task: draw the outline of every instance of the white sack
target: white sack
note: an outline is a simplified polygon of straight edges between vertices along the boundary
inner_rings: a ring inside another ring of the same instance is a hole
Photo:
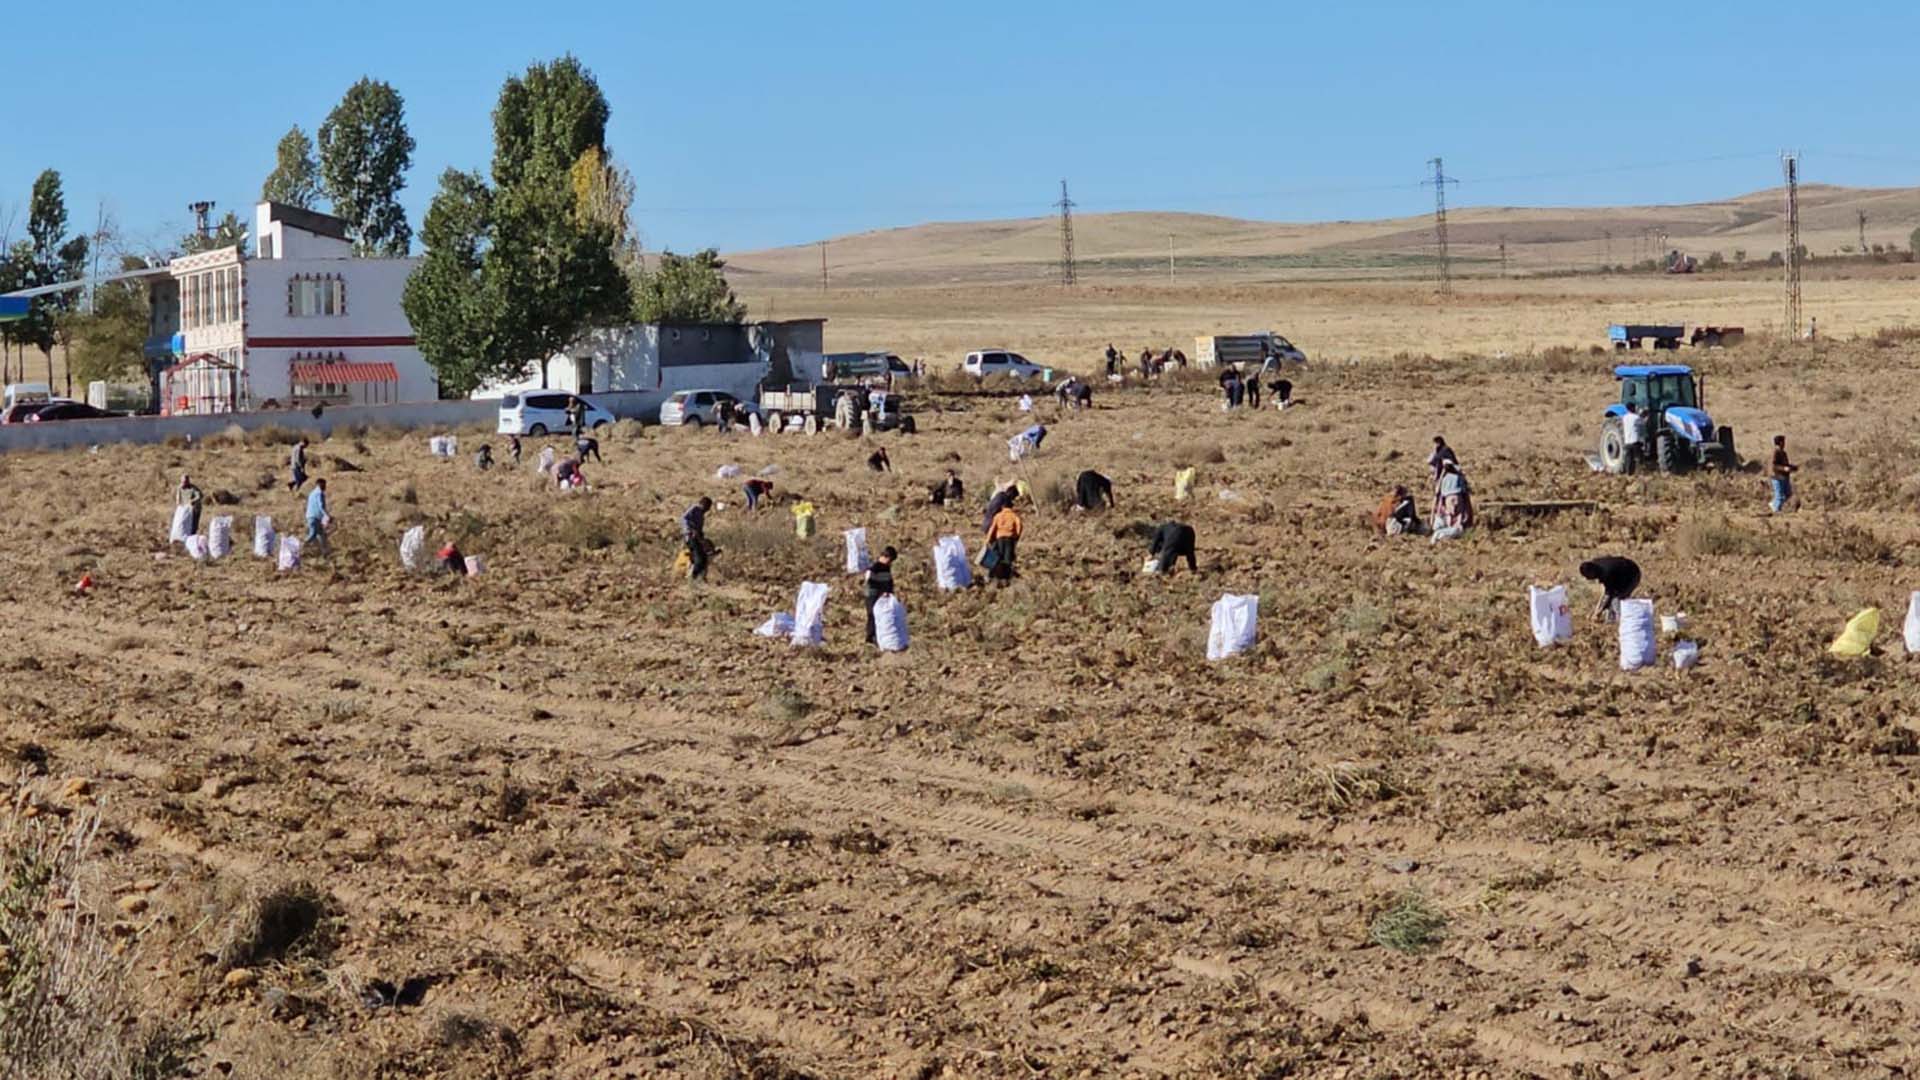
[[[939,538],[934,546],[933,555],[937,586],[944,591],[955,591],[970,587],[972,583],[971,565],[964,541],[957,534]]]
[[[1620,668],[1624,671],[1632,671],[1653,665],[1657,659],[1654,606],[1651,599],[1629,599],[1620,602],[1619,609]]]
[[[748,422],[751,435],[756,436],[760,436],[763,432],[762,422],[760,416],[757,412],[750,413]]]
[[[457,447],[458,445],[457,436],[449,435],[443,437],[445,452],[444,456],[450,458],[457,456]]]
[[[826,583],[803,582],[798,591],[794,616],[794,627],[790,639],[794,646],[817,646],[823,643],[823,622],[824,606],[830,588]]]
[[[862,573],[871,567],[872,561],[866,538],[867,534],[866,529],[862,527],[849,529],[843,533],[846,547],[846,573]]]
[[[1024,435],[1018,435],[1008,439],[1009,458],[1011,463],[1019,463],[1031,449],[1030,444]]]
[[[1673,664],[1676,669],[1683,670],[1693,667],[1698,661],[1699,655],[1699,647],[1697,643],[1690,640],[1684,640],[1676,643],[1671,655]]]
[[[479,577],[485,570],[484,556],[473,555],[464,557],[464,566],[466,577]]]
[[[427,568],[426,541],[426,531],[424,525],[417,525],[406,530],[399,544],[400,560],[407,571],[415,573],[423,572]]]
[[[444,442],[444,438],[438,435],[429,437],[428,441],[430,454],[436,457],[442,457],[446,456]]]
[[[282,536],[280,540],[277,566],[280,571],[288,571],[299,568],[301,559],[302,541],[292,536]]]
[[[1683,612],[1670,615],[1664,615],[1660,617],[1659,621],[1662,632],[1670,634],[1678,633],[1688,626],[1686,614]]]
[[[542,449],[538,461],[538,473],[551,475],[557,462],[554,447],[548,446]]]
[[[208,556],[208,547],[206,539],[198,535],[189,535],[183,542],[187,554],[196,561],[205,561]]]
[[[742,474],[741,468],[736,464],[724,464],[716,470],[715,476],[716,480],[725,480],[735,478]]]
[[[191,535],[188,529],[188,525],[193,509],[187,505],[178,505],[175,509],[171,523],[169,543],[182,543]]]
[[[255,515],[254,523],[253,555],[258,558],[273,558],[277,539],[272,519],[270,515]]]
[[[908,647],[908,632],[905,607],[893,594],[885,594],[876,599],[873,608],[876,644],[882,652],[904,652]]]
[[[1915,590],[1910,597],[1910,604],[1904,625],[1904,638],[1908,654],[1920,654],[1920,590]]]
[[[759,636],[771,638],[788,637],[792,634],[795,625],[793,615],[787,612],[782,611],[773,613],[767,620],[753,632]]]
[[[232,549],[232,534],[233,518],[229,516],[218,516],[210,520],[207,539],[208,554],[211,559],[221,559],[230,554]]]
[[[1207,660],[1215,661],[1238,655],[1252,645],[1256,637],[1258,598],[1256,594],[1225,594],[1212,606],[1212,620],[1208,641]]]
[[[1019,408],[1022,413],[1031,412],[1033,407],[1033,401],[1030,395],[1023,394],[1019,402]]]
[[[1565,587],[1557,585],[1546,589],[1529,586],[1530,619],[1534,636],[1541,647],[1549,647],[1557,642],[1572,639],[1572,619]]]

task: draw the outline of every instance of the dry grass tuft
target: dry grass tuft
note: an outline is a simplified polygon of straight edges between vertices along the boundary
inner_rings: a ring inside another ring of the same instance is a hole
[[[1417,954],[1430,951],[1444,941],[1447,919],[1424,895],[1416,891],[1408,891],[1398,895],[1376,914],[1369,927],[1368,940],[1374,944],[1408,954]]]
[[[804,694],[792,688],[782,687],[769,692],[759,703],[759,711],[769,719],[782,724],[793,724],[805,719],[816,707]]]
[[[1347,762],[1326,766],[1314,766],[1304,769],[1295,782],[1295,798],[1303,807],[1317,812],[1336,815],[1366,804],[1390,801],[1417,793],[1417,789],[1411,782],[1401,779],[1384,767]]]
[[[250,890],[230,917],[215,953],[221,967],[228,969],[250,966],[296,954],[321,955],[331,946],[329,927],[332,905],[324,893],[310,881],[296,880]]]

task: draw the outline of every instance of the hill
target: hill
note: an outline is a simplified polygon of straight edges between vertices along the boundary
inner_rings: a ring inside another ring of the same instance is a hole
[[[1076,256],[1083,281],[1166,277],[1170,242],[1175,276],[1250,281],[1296,278],[1380,277],[1429,272],[1435,252],[1431,215],[1360,221],[1285,223],[1186,213],[1150,211],[1079,215],[1075,219]],[[1738,252],[1757,261],[1785,247],[1785,193],[1774,188],[1720,201],[1664,206],[1597,208],[1464,207],[1449,213],[1449,245],[1460,273],[1497,273],[1503,256],[1514,273],[1588,268],[1639,262],[1673,247],[1704,259],[1715,251],[1731,262]],[[1050,279],[1058,266],[1059,230],[1056,217],[932,223],[839,236],[827,243],[831,281],[848,286],[975,284]],[[1816,256],[1858,248],[1860,212],[1867,215],[1867,242],[1905,250],[1911,230],[1920,225],[1920,188],[1867,189],[1808,184],[1801,189],[1802,240]],[[819,281],[820,248],[813,244],[729,254],[737,285],[757,289],[809,286]]]

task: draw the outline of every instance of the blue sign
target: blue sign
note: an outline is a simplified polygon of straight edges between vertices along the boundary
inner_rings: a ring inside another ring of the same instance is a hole
[[[18,297],[0,296],[0,321],[12,321],[26,318],[29,312],[30,300],[24,297]]]
[[[171,350],[174,356],[184,356],[186,352],[186,346],[184,333],[180,332],[176,332],[172,335],[171,342]]]

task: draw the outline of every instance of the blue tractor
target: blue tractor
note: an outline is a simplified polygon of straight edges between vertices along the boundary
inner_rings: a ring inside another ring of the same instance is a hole
[[[1703,407],[1704,380],[1687,365],[1624,365],[1615,368],[1614,375],[1620,385],[1620,399],[1605,410],[1600,445],[1600,460],[1606,471],[1620,475],[1651,464],[1664,473],[1682,472],[1700,465],[1732,470],[1738,467],[1732,426],[1716,426]],[[1631,455],[1625,440],[1624,419],[1630,405],[1644,418],[1643,438]]]

